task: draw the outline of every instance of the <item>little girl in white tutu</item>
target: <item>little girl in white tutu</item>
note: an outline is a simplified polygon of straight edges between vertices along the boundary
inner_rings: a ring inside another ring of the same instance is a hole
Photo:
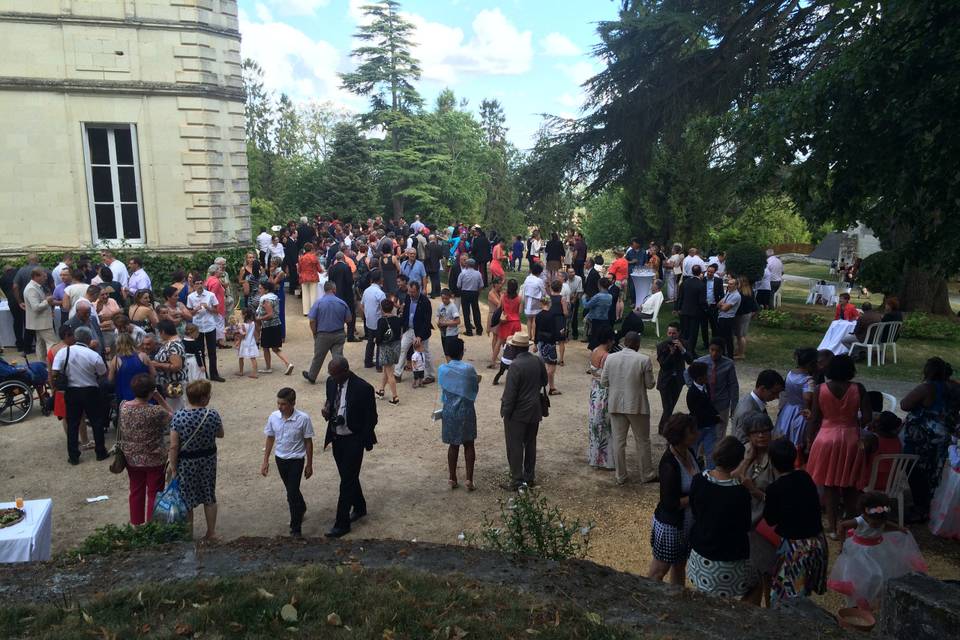
[[[846,536],[841,553],[833,567],[826,586],[846,596],[848,605],[870,610],[880,608],[885,582],[912,572],[926,572],[927,568],[913,536],[907,531],[887,521],[890,510],[889,501],[883,493],[871,492],[864,495],[861,500],[861,515],[853,520],[846,520],[838,523],[838,532],[842,537]]]
[[[933,534],[942,537],[960,540],[960,451],[955,437],[953,443],[948,449],[948,463],[944,469],[942,478],[931,504],[929,527]]]

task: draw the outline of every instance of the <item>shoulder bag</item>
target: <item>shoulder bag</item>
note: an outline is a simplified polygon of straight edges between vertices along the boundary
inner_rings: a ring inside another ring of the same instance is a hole
[[[63,369],[57,373],[54,379],[54,386],[56,391],[64,392],[68,389],[67,369],[69,361],[70,347],[66,346],[66,354]]]
[[[114,458],[109,467],[110,472],[114,474],[120,474],[127,468],[127,462],[125,456],[121,448],[122,438],[122,421],[118,420],[117,425],[117,439],[113,448]],[[125,402],[120,405],[121,408]]]
[[[542,417],[548,417],[551,404],[549,396],[547,392],[546,386],[541,388],[539,401],[540,402]]]

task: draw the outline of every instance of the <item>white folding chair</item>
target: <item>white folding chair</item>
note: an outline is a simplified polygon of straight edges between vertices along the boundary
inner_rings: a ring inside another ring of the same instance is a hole
[[[660,334],[658,318],[660,309],[663,303],[663,298],[661,298],[655,306],[653,311],[652,318],[648,319],[644,319],[643,322],[648,322],[653,324],[655,328],[656,337],[660,338]]]
[[[896,412],[897,406],[897,399],[894,395],[884,392],[880,392],[883,397],[883,410],[886,411]]]
[[[904,527],[904,494],[909,487],[908,481],[910,474],[919,458],[919,455],[905,454],[884,454],[874,457],[870,480],[864,491],[878,491],[897,500],[899,527]],[[877,486],[880,466],[885,462],[889,463],[889,471],[886,482],[886,486]]]
[[[897,344],[902,328],[902,321],[889,321],[880,323],[884,328],[881,332],[879,345],[880,353],[880,363],[885,365],[885,356],[888,347],[892,348],[894,363],[897,364]]]
[[[775,293],[774,293],[772,301],[772,308],[779,308],[782,303],[782,295],[783,285],[781,282],[781,285]]]
[[[850,345],[849,352],[852,356],[854,349],[858,347],[866,349],[867,355],[868,367],[872,367],[872,360],[873,352],[876,351],[877,357],[877,361],[878,367],[881,363],[879,339],[880,341],[880,331],[883,323],[876,323],[868,327],[864,340],[856,342]]]

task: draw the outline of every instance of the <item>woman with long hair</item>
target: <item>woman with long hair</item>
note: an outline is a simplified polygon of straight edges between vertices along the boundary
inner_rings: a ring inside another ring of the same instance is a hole
[[[248,251],[245,255],[244,262],[239,271],[238,276],[238,283],[241,289],[242,296],[241,303],[241,308],[249,307],[249,297],[256,292],[261,272],[261,266],[256,254],[252,251]]]
[[[495,311],[501,307],[502,297],[502,279],[498,277],[492,277],[490,283],[490,288],[488,294],[488,300],[487,333],[491,335],[491,361],[487,368],[492,369],[498,368],[499,352],[502,343],[497,328],[492,326],[492,319]],[[502,310],[501,312],[501,322],[502,320]]]
[[[741,301],[735,317],[734,328],[734,336],[736,340],[735,352],[733,358],[737,360],[744,359],[749,325],[755,313],[759,309],[752,285],[748,277],[741,275],[738,279],[738,289],[741,297]]]
[[[142,328],[148,332],[152,332],[157,326],[159,319],[153,306],[152,293],[148,290],[139,290],[134,297],[134,302],[130,307],[128,315],[131,323]]]

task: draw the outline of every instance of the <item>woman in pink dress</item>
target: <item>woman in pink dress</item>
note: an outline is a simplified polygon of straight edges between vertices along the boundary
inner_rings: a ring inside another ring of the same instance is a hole
[[[863,384],[851,382],[856,374],[855,362],[847,355],[833,357],[826,371],[827,381],[815,389],[810,423],[807,429],[807,438],[811,442],[807,470],[818,487],[822,486],[831,539],[837,539],[838,504],[842,493],[845,507],[851,513],[855,513],[859,492],[867,483],[867,456],[860,443],[861,427],[872,421],[872,409]]]

